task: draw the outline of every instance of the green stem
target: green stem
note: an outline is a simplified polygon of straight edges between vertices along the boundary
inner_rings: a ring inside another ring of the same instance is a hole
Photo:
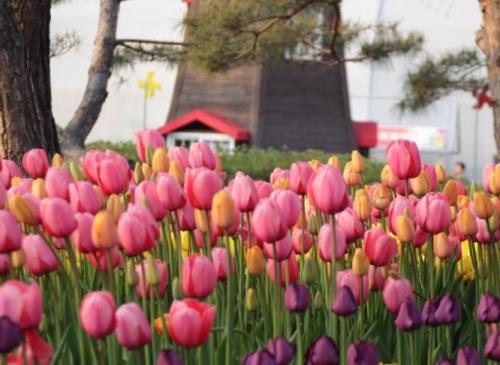
[[[225,364],[228,365],[232,364],[232,344],[233,340],[232,331],[232,305],[233,301],[232,294],[232,286],[231,257],[229,243],[229,239],[226,233],[224,236],[226,243],[226,251],[227,277],[226,281],[227,287],[227,300],[226,323],[226,339]]]
[[[297,335],[296,339],[297,351],[296,359],[297,365],[298,365],[302,364],[303,358],[303,347],[302,330],[300,318],[300,314],[296,312],[296,319]]]

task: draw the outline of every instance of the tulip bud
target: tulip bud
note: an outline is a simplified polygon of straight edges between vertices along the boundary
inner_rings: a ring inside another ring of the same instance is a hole
[[[154,257],[150,254],[146,252],[146,268],[145,272],[146,276],[146,284],[153,286],[155,286],[159,284],[160,278],[160,274],[158,269],[156,265],[155,266],[155,261]]]
[[[310,291],[306,286],[293,283],[287,287],[285,292],[284,297],[285,306],[288,311],[295,312],[302,312],[306,310],[309,306],[310,302]]]
[[[313,303],[314,308],[318,310],[323,308],[324,303],[323,302],[323,298],[320,291],[317,291],[314,298]]]
[[[327,164],[337,168],[340,170],[342,168],[341,163],[337,155],[332,155],[328,160]]]
[[[23,334],[21,329],[19,325],[15,322],[11,320],[8,316],[2,316],[0,319],[0,353],[2,357],[16,348],[20,345],[23,338]]]
[[[495,323],[500,321],[500,298],[490,293],[485,293],[481,298],[478,305],[476,309],[476,317],[479,321],[487,323]]]
[[[134,287],[136,286],[138,282],[138,278],[137,274],[135,270],[135,265],[132,260],[127,260],[126,269],[126,281],[127,285]]]
[[[146,163],[143,163],[141,167],[142,173],[144,177],[144,180],[152,180],[153,172],[151,166]]]
[[[491,201],[487,195],[483,192],[474,192],[473,199],[474,209],[478,217],[482,219],[487,219],[491,217],[494,213],[494,207]]]
[[[498,214],[495,208],[494,214],[489,217],[487,221],[487,225],[490,231],[490,232],[494,232],[497,230],[498,226]]]
[[[182,358],[173,350],[168,349],[164,349],[159,352],[156,362],[156,365],[182,365],[183,363]]]
[[[356,300],[352,291],[348,286],[342,286],[337,292],[336,296],[331,308],[334,313],[341,316],[349,316],[353,314],[357,311],[357,305]]]
[[[236,223],[237,216],[235,204],[229,192],[225,190],[221,190],[213,196],[212,203],[211,218],[212,216],[212,223],[219,228],[224,229],[228,229]]]
[[[391,196],[389,191],[387,187],[381,184],[378,184],[375,189],[373,195],[372,199],[372,203],[375,207],[376,208],[380,210],[385,210],[389,205],[391,201]]]
[[[103,249],[109,249],[115,246],[119,242],[118,238],[116,226],[114,223],[112,215],[105,211],[101,211],[95,216],[92,228],[92,239],[96,247]]]
[[[18,176],[14,176],[14,178],[13,176],[10,182],[11,186],[11,187],[15,187],[19,186],[22,182],[23,180],[22,178]]]
[[[439,163],[435,165],[435,170],[437,181],[437,182],[441,184],[445,182],[447,178],[446,170],[442,164]]]
[[[414,223],[408,215],[401,214],[396,219],[396,231],[397,237],[401,243],[408,243],[413,241],[415,233]]]
[[[387,187],[390,188],[394,189],[399,185],[400,181],[394,174],[391,169],[389,165],[385,165],[381,172],[380,179],[381,183]]]
[[[42,317],[42,318],[38,327],[38,331],[43,332],[47,330],[48,328],[49,320],[48,322],[46,315],[45,317],[45,313]]]
[[[78,165],[75,161],[71,161],[69,164],[69,169],[70,173],[75,181],[82,180],[83,180],[83,175]]]
[[[458,212],[457,217],[457,222],[459,230],[462,235],[468,237],[473,236],[477,233],[478,229],[476,220],[473,215],[468,208],[463,208]]]
[[[394,322],[399,329],[403,331],[412,331],[417,329],[421,327],[422,321],[422,317],[420,312],[414,301],[408,298],[401,303],[396,318]]]
[[[483,365],[483,362],[480,355],[478,353],[474,348],[469,346],[465,346],[460,349],[457,354],[456,365]]]
[[[364,162],[363,157],[358,151],[354,150],[351,154],[351,167],[353,171],[359,174],[363,173],[364,169]]]
[[[184,185],[184,171],[178,161],[174,160],[171,160],[169,164],[169,174],[175,178],[180,185]]]
[[[247,269],[249,273],[256,276],[261,275],[265,271],[266,267],[266,261],[263,253],[259,246],[251,246],[247,251],[245,256],[246,260]]]
[[[362,277],[367,274],[369,269],[370,263],[369,259],[362,249],[360,248],[356,248],[353,258],[352,268],[352,272],[357,275],[361,277]]]
[[[317,170],[322,165],[320,161],[316,159],[314,159],[309,161],[310,166],[314,169],[312,170]]]
[[[452,205],[456,205],[458,196],[459,194],[457,187],[457,182],[454,180],[449,180],[445,185],[442,192],[447,198],[451,206]]]
[[[63,158],[59,153],[55,153],[52,158],[52,159],[51,163],[52,167],[63,167],[64,162]]]
[[[159,172],[163,172],[167,173],[169,170],[169,160],[167,151],[165,147],[159,147],[154,151],[152,159],[152,170],[157,173]]]
[[[10,253],[10,258],[11,266],[16,269],[23,267],[26,261],[26,255],[23,249],[19,249]]]
[[[453,240],[447,236],[444,232],[436,234],[433,238],[434,242],[433,246],[434,254],[441,259],[447,259],[451,257],[455,251],[456,246]]]
[[[173,279],[172,284],[172,295],[175,300],[180,300],[184,297],[184,293],[183,293],[181,284],[178,278],[177,277]]]
[[[413,178],[409,180],[411,189],[416,196],[421,197],[428,193],[430,190],[430,181],[428,175],[423,171],[415,178]]]
[[[468,208],[470,204],[470,198],[466,195],[458,195],[456,204],[458,209],[459,210],[463,208]]]
[[[355,194],[355,200],[354,198],[353,208],[358,215],[361,221],[367,221],[371,216],[371,211],[372,207],[369,198],[368,193],[363,189],[358,189]]]
[[[125,206],[124,204],[118,195],[114,194],[113,194],[109,196],[107,203],[106,210],[109,215],[111,215],[112,219],[115,224],[117,224],[121,215],[125,212]]]
[[[491,333],[487,340],[484,348],[484,352],[487,358],[497,362],[500,361],[500,332],[496,331],[496,332]]]
[[[134,169],[134,178],[136,183],[138,184],[144,180],[144,175],[142,170],[142,166],[140,162],[136,162]]]
[[[32,205],[23,197],[18,195],[13,195],[8,201],[8,206],[10,211],[14,216],[18,222],[30,225],[35,225],[38,223],[37,220],[36,213]]]
[[[280,189],[287,190],[289,187],[289,182],[287,178],[282,177],[277,179],[276,179],[272,186],[274,190],[278,190]]]
[[[209,226],[207,215],[205,211],[199,209],[195,209],[195,222],[197,229],[201,232],[205,234],[208,232]]]
[[[306,257],[304,263],[304,282],[309,285],[313,284],[317,279],[319,274],[319,270],[318,265],[316,260],[311,257]]]
[[[47,193],[45,189],[45,181],[41,178],[36,178],[32,183],[31,189],[32,193],[32,194],[40,199],[46,198],[47,197]]]
[[[257,309],[258,303],[258,299],[256,295],[255,291],[253,288],[249,288],[246,293],[246,297],[245,304],[247,310],[251,312],[255,311]]]
[[[316,211],[313,211],[313,213],[309,215],[308,219],[307,220],[307,231],[308,231],[312,234],[316,234],[318,233],[321,226],[321,223],[318,215]]]
[[[377,350],[373,344],[369,342],[365,341],[356,341],[349,345],[347,350],[347,354],[346,365],[375,365],[379,364]]]

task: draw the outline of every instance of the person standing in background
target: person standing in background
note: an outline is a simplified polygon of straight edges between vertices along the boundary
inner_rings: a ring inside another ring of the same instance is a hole
[[[455,163],[454,170],[454,177],[461,180],[465,178],[464,173],[466,167],[465,163],[461,162],[462,161],[458,161]]]

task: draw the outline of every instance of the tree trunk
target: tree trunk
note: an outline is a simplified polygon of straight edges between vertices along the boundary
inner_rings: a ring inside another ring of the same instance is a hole
[[[95,38],[91,64],[88,73],[88,79],[85,91],[82,99],[75,113],[64,130],[60,134],[61,145],[65,151],[69,151],[84,147],[85,140],[91,131],[97,120],[102,108],[104,102],[108,94],[107,89],[108,82],[111,75],[111,70],[114,50],[116,43],[116,33],[120,4],[120,0],[101,0],[97,32]]]
[[[50,156],[59,150],[56,128],[52,114],[51,99],[49,56],[49,29],[51,0],[0,0],[0,152],[2,157],[19,161],[26,150],[33,148],[44,148]]]
[[[495,102],[493,109],[495,139],[497,150],[496,158],[500,160],[500,0],[479,0],[482,14],[482,27],[479,38],[480,40],[479,48],[484,52],[487,58],[487,67],[489,86],[492,96]]]

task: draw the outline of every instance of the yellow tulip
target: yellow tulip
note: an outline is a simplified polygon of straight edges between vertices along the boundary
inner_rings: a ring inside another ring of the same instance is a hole
[[[42,178],[37,178],[32,182],[32,186],[31,188],[32,194],[40,199],[43,199],[47,197],[47,193],[45,187],[45,182]]]
[[[10,211],[14,216],[18,222],[30,225],[35,225],[38,223],[36,217],[36,212],[34,208],[23,196],[13,195],[8,201],[8,206]]]
[[[154,152],[152,159],[152,170],[157,173],[159,172],[163,172],[167,173],[169,170],[169,160],[167,150],[165,147],[158,147]]]
[[[460,230],[461,234],[468,237],[473,236],[477,233],[478,229],[477,223],[475,218],[471,212],[468,208],[463,208],[457,213],[458,229]]]
[[[381,179],[381,183],[390,188],[394,189],[399,185],[400,181],[394,174],[391,169],[389,165],[385,165],[381,172],[380,179]]]
[[[367,221],[371,216],[371,212],[372,206],[368,195],[365,189],[358,189],[355,194],[355,196],[353,204],[353,208],[357,213],[359,217],[362,221]]]
[[[209,224],[207,214],[205,211],[199,209],[195,209],[195,222],[197,229],[201,232],[205,234],[208,233],[209,228]]]
[[[266,268],[266,260],[262,251],[259,246],[251,246],[247,251],[245,255],[247,270],[250,274],[257,276],[262,274]]]
[[[370,264],[369,260],[367,256],[361,248],[356,248],[353,258],[352,268],[352,272],[357,275],[361,277],[367,274],[369,269]]]
[[[16,269],[23,267],[26,261],[26,255],[23,249],[21,247],[21,249],[14,251],[10,253],[10,262],[12,267]]]
[[[117,224],[120,217],[125,211],[125,205],[118,195],[114,194],[113,194],[109,196],[107,203],[106,210],[111,216],[114,223]]]
[[[151,180],[152,178],[153,172],[154,172],[150,165],[146,164],[148,163],[143,163],[141,167],[142,172],[145,180]]]
[[[333,155],[328,159],[328,165],[330,165],[339,169],[340,170],[342,168],[341,163],[338,157],[339,156]]]
[[[391,201],[391,195],[388,189],[385,185],[379,184],[378,184],[375,189],[372,199],[372,203],[374,207],[380,210],[385,210],[389,205]]]
[[[456,205],[458,196],[457,183],[455,180],[449,180],[445,185],[442,192],[448,198],[450,205]]]
[[[474,209],[478,217],[482,219],[487,219],[494,214],[494,207],[491,201],[487,195],[483,192],[474,192],[473,199]]]
[[[446,170],[445,169],[443,165],[438,163],[438,164],[435,165],[435,171],[437,179],[437,182],[441,184],[445,182],[447,178]]]
[[[52,160],[52,167],[63,167],[64,161],[62,156],[58,153],[57,153],[53,155]]]
[[[221,190],[213,196],[212,203],[212,207],[211,214],[212,222],[218,227],[224,229],[228,229],[236,223],[237,215],[236,209],[234,201],[229,192],[225,190]]]
[[[117,230],[112,215],[106,211],[100,211],[95,216],[92,228],[92,239],[96,247],[103,249],[109,249],[116,245],[118,242]]]
[[[413,192],[416,196],[421,197],[428,193],[430,190],[430,180],[427,174],[426,173],[422,171],[416,178],[413,178],[409,180],[410,186]]]
[[[273,188],[274,190],[283,189],[287,190],[289,187],[289,183],[288,179],[284,178],[278,178],[273,184]]]
[[[314,159],[309,161],[310,166],[314,169],[312,170],[316,170],[323,164],[318,160]]]
[[[402,214],[396,217],[396,231],[397,237],[401,243],[408,243],[413,241],[415,233],[414,227],[414,223],[408,215]]]
[[[181,166],[176,160],[171,160],[169,166],[169,174],[172,175],[182,186],[184,183],[184,171]]]
[[[353,150],[351,154],[351,162],[352,170],[358,174],[362,174],[364,170],[364,160],[362,155],[356,150]]]

